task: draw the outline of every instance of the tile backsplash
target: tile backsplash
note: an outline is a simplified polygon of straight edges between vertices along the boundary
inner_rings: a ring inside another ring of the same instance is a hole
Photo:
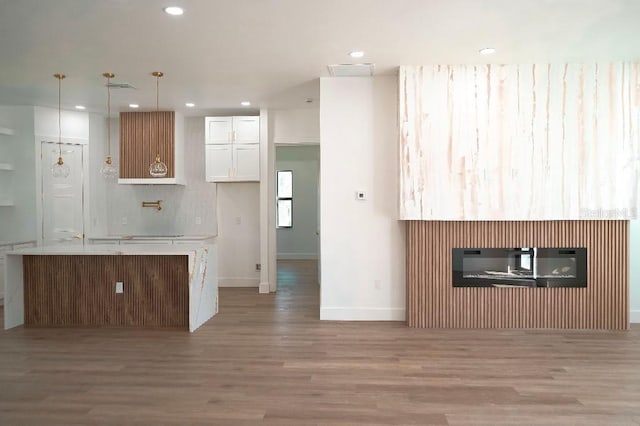
[[[111,235],[203,235],[217,234],[216,201],[216,184],[205,182],[204,139],[204,117],[187,117],[185,121],[185,175],[186,185],[122,185],[111,183],[107,185],[107,233]],[[159,211],[153,208],[142,208],[142,202],[162,200],[162,209]]]

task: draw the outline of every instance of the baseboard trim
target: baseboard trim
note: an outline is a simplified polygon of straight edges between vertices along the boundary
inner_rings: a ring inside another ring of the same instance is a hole
[[[218,280],[218,287],[259,287],[259,279],[255,278],[232,278],[220,277]]]
[[[630,314],[629,319],[630,319],[630,323],[640,323],[640,310],[630,310]]]
[[[318,258],[317,253],[277,253],[277,260],[317,260]]]
[[[270,292],[270,286],[268,282],[263,282],[259,283],[259,293],[262,294],[269,294]]]
[[[350,308],[333,307],[329,308],[320,308],[320,320],[339,321],[405,321],[406,317],[406,308]]]

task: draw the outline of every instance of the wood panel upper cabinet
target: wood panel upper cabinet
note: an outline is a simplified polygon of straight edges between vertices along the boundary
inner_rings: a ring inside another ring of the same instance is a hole
[[[259,164],[260,118],[256,116],[236,116],[234,117],[205,117],[205,126],[206,180],[210,182],[260,181]]]
[[[120,173],[118,182],[126,184],[184,184],[184,152],[183,139],[184,129],[182,116],[172,111],[161,111],[157,112],[120,112]],[[157,154],[167,166],[167,177],[159,178],[150,177],[149,167],[155,159]]]

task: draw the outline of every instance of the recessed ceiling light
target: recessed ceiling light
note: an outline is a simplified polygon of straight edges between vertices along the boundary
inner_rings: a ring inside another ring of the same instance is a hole
[[[129,104],[129,107],[134,109],[139,108],[139,105],[134,103],[130,103],[132,104]]]
[[[349,54],[350,57],[355,58],[362,58],[364,55],[364,51],[351,51]]]
[[[486,47],[479,50],[479,53],[483,55],[487,55],[494,54],[496,51],[496,49],[491,47]]]
[[[79,110],[85,110],[86,108],[82,105],[76,105],[75,108]]]
[[[191,102],[187,102],[186,104],[185,102],[185,106],[191,108],[195,106],[195,104]]]
[[[165,13],[170,14],[168,15],[178,16],[182,15],[184,12],[185,11],[181,8],[176,6],[168,6],[170,7],[166,7],[163,9]]]
[[[250,106],[251,104],[251,102],[247,101],[242,101],[241,104],[243,106]]]

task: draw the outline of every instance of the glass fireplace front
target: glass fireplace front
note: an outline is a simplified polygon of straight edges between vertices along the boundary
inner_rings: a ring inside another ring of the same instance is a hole
[[[528,247],[524,248],[454,248],[452,255],[452,281],[454,287],[587,287],[586,248],[543,248]]]

